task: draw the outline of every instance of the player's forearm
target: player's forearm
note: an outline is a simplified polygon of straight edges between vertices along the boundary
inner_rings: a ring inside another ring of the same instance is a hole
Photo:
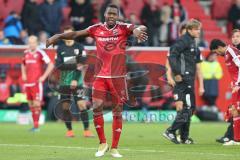
[[[43,75],[41,76],[45,79],[46,79],[52,71],[54,68],[54,64],[51,62],[50,62],[47,67]]]
[[[88,36],[89,35],[87,31],[88,30],[82,30],[78,31],[75,31],[66,33],[58,34],[56,35],[59,41],[61,38],[61,40],[65,40],[63,39],[68,40],[73,40],[79,37]]]
[[[204,88],[203,77],[200,65],[200,64],[201,63],[197,64],[197,78],[199,83],[199,87],[202,88]]]
[[[21,70],[22,78],[25,79],[26,77],[26,69],[24,65],[22,64],[21,66]]]

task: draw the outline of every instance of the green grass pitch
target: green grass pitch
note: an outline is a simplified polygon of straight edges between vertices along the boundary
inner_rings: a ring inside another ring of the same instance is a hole
[[[162,137],[162,133],[169,124],[154,124],[132,123],[124,123],[123,133],[121,138],[119,151],[124,157],[120,159],[127,160],[215,160],[240,160],[240,146],[223,146],[215,142],[215,138],[221,136],[224,132],[227,126],[227,123],[204,123],[192,124],[191,133],[191,137],[195,140],[196,144],[192,145],[175,145],[166,140]],[[108,152],[103,158],[95,158],[94,154],[98,145],[97,137],[93,138],[87,139],[82,136],[82,126],[80,122],[73,125],[76,136],[75,138],[65,138],[65,128],[63,123],[48,123],[41,127],[41,131],[37,133],[29,133],[28,130],[31,126],[20,126],[15,124],[5,123],[0,123],[0,160],[91,160],[96,159],[107,160],[112,159]],[[104,125],[109,144],[111,144],[111,124],[109,123]]]

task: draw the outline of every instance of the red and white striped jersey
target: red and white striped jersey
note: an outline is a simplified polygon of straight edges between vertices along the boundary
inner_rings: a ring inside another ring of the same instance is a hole
[[[240,56],[240,51],[236,48],[232,46],[229,45],[227,48],[227,49],[224,56],[226,65],[227,67],[232,80],[233,85],[239,85],[240,83],[240,58],[239,60]]]
[[[25,66],[26,70],[27,80],[25,84],[27,86],[33,86],[37,83],[39,79],[43,74],[43,65],[44,63],[48,64],[50,61],[50,59],[48,55],[42,50],[38,49],[35,51],[25,50],[24,52],[23,63]]]

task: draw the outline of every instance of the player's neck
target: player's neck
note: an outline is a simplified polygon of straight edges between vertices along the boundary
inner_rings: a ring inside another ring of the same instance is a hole
[[[74,45],[74,41],[70,41],[72,42],[65,42],[66,46],[70,46]]]

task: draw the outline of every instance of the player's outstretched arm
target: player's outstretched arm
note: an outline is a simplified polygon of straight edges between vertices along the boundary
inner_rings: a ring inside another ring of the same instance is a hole
[[[89,34],[86,29],[85,30],[75,31],[67,33],[57,34],[56,34],[48,39],[46,43],[46,45],[47,49],[50,45],[54,45],[60,40],[66,39],[67,40],[73,40],[79,37],[84,37],[89,36]]]
[[[27,80],[26,69],[25,65],[23,64],[21,64],[21,67],[22,79],[24,82]]]
[[[146,33],[147,27],[143,25],[139,25],[141,26],[137,26],[137,27],[133,29],[133,35],[138,38],[139,41],[143,42],[147,40],[148,38],[147,31]]]

